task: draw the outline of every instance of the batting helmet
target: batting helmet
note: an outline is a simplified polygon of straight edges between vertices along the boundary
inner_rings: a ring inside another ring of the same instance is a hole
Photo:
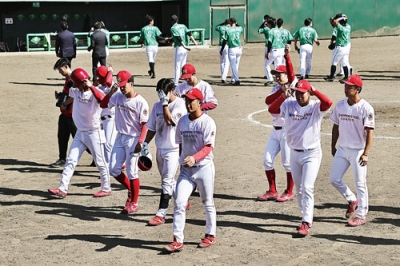
[[[138,165],[139,169],[143,171],[147,171],[151,169],[152,167],[152,156],[148,150],[142,150],[139,155],[138,161]]]
[[[83,80],[88,79],[89,79],[89,75],[88,74],[85,70],[81,68],[78,68],[73,71],[72,71],[71,75],[71,79],[73,82],[73,87],[77,88],[78,87],[82,84]]]

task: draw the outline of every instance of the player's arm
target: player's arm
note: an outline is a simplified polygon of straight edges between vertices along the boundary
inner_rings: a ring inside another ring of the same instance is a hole
[[[189,30],[186,34],[188,36],[189,36],[190,39],[197,47],[198,43],[197,42],[192,35],[192,34]]]
[[[280,89],[271,94],[268,95],[265,100],[266,105],[270,105],[277,99],[281,96],[283,95],[284,91],[283,87],[282,89]]]
[[[321,102],[320,109],[320,111],[326,111],[332,106],[333,102],[328,96],[317,90],[312,86],[311,87],[311,94],[316,96]]]
[[[332,156],[334,156],[336,152],[336,146],[339,135],[339,125],[335,124],[334,124],[332,128],[331,145],[331,152]]]
[[[145,140],[144,141],[143,145],[145,146],[146,144],[148,145],[154,137],[156,133],[157,132],[148,129]]]
[[[361,166],[363,166],[367,165],[368,161],[368,155],[372,146],[373,138],[374,134],[374,130],[373,128],[365,127],[365,130],[367,133],[366,139],[366,143],[363,154],[360,157],[359,161]]]
[[[220,54],[222,55],[224,49],[227,42],[227,41],[224,37],[222,44],[221,45]]]
[[[137,143],[134,150],[134,153],[137,153],[141,151],[142,149],[142,144],[143,144],[147,134],[147,129],[146,122],[142,122],[141,125],[141,131],[138,142]]]
[[[295,75],[293,65],[290,56],[289,51],[290,53],[290,45],[286,45],[285,48],[285,54],[284,56],[286,63],[287,74],[289,83],[291,84],[295,79]]]
[[[104,97],[100,103],[100,107],[103,108],[108,108],[109,101],[111,97],[118,89],[118,86],[115,82],[112,87],[110,89],[109,93],[106,95]]]
[[[209,145],[204,145],[200,151],[191,156],[187,156],[183,161],[183,164],[188,167],[192,167],[195,163],[200,161],[203,159],[212,152],[213,148],[211,144],[207,144]]]
[[[279,114],[280,112],[280,108],[282,104],[285,100],[286,98],[285,94],[283,94],[279,97],[269,106],[268,111],[272,114]]]

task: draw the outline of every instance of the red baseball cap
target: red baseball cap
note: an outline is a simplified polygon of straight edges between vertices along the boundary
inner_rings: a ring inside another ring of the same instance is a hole
[[[185,64],[182,68],[182,74],[181,78],[183,79],[187,79],[191,77],[192,75],[196,73],[196,71],[195,67],[191,64]]]
[[[311,85],[308,81],[303,79],[303,80],[298,81],[293,89],[301,92],[306,92],[311,90]]]
[[[287,70],[285,65],[279,65],[275,70],[271,70],[271,74],[275,75],[277,73],[287,73]]]
[[[96,69],[96,76],[99,78],[100,82],[100,83],[104,83],[105,79],[107,76],[108,71],[108,67],[105,66],[101,66]]]
[[[351,86],[355,86],[362,87],[363,83],[361,77],[359,75],[355,74],[353,75],[351,75],[347,80],[343,81],[343,83]]]
[[[122,70],[118,72],[117,77],[117,81],[119,85],[119,87],[121,87],[125,86],[128,80],[132,77],[131,73],[125,70]]]
[[[185,97],[186,97],[192,100],[197,99],[199,99],[201,101],[204,99],[203,96],[202,92],[198,89],[196,88],[192,88],[192,89],[187,92],[187,93],[182,96]]]

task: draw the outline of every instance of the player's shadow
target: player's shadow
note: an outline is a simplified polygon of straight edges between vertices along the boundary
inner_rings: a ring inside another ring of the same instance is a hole
[[[340,242],[352,244],[373,245],[400,245],[400,240],[396,239],[392,239],[380,237],[376,238],[377,237],[359,236],[353,235],[331,234],[313,234],[313,237],[323,239],[329,240],[335,242]]]
[[[65,84],[63,83],[56,84],[52,83],[44,83],[28,82],[8,82],[11,84],[22,85],[39,86],[46,86],[57,87],[61,87]]]

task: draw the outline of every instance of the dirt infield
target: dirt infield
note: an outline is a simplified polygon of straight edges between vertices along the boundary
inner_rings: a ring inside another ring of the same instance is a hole
[[[350,61],[356,72],[362,76],[365,84],[361,95],[374,106],[376,115],[375,139],[369,158],[368,178],[370,207],[367,224],[356,228],[346,227],[346,202],[329,183],[329,174],[332,158],[330,154],[330,134],[332,125],[326,115],[322,124],[322,147],[324,155],[315,188],[315,223],[309,236],[301,239],[294,237],[300,218],[296,200],[285,203],[255,201],[256,196],[267,189],[262,162],[263,152],[271,130],[268,126],[272,121],[263,101],[271,88],[263,86],[263,44],[245,44],[240,67],[241,86],[220,85],[218,48],[193,47],[187,59],[196,66],[198,76],[212,84],[219,101],[219,107],[209,113],[216,121],[217,129],[215,156],[216,173],[215,200],[217,211],[217,244],[209,249],[198,249],[197,245],[204,234],[205,219],[199,195],[191,197],[192,208],[188,211],[185,232],[185,251],[167,256],[160,251],[172,240],[172,207],[164,225],[150,228],[146,224],[158,208],[160,181],[156,169],[141,174],[141,187],[138,213],[128,216],[119,214],[127,194],[116,181],[112,180],[113,194],[105,198],[93,198],[92,194],[98,190],[100,182],[97,169],[89,166],[91,159],[85,152],[73,178],[67,199],[50,198],[46,189],[59,185],[61,170],[47,167],[57,159],[57,122],[59,111],[55,106],[54,91],[62,89],[63,79],[52,67],[56,60],[54,53],[0,53],[1,66],[0,103],[2,110],[0,117],[0,225],[0,265],[116,265],[239,265],[394,265],[400,263],[400,211],[398,167],[400,160],[399,98],[400,64],[397,58],[399,37],[353,39]],[[158,99],[155,90],[156,81],[147,75],[148,65],[144,50],[112,50],[109,60],[116,72],[125,68],[135,75],[135,89],[145,97],[151,106]],[[322,41],[320,47],[315,47],[312,75],[310,81],[316,88],[327,94],[336,102],[344,97],[343,85],[336,81],[332,83],[322,80],[329,70],[331,51],[327,50],[328,41]],[[157,78],[173,76],[173,48],[160,48],[156,63]],[[82,67],[91,72],[91,53],[80,51],[73,63],[73,67]],[[278,193],[285,189],[286,177],[278,155],[276,163]],[[298,53],[290,52],[297,72],[299,72]],[[354,188],[350,169],[344,179]],[[154,155],[155,148],[153,141],[149,146]]]

